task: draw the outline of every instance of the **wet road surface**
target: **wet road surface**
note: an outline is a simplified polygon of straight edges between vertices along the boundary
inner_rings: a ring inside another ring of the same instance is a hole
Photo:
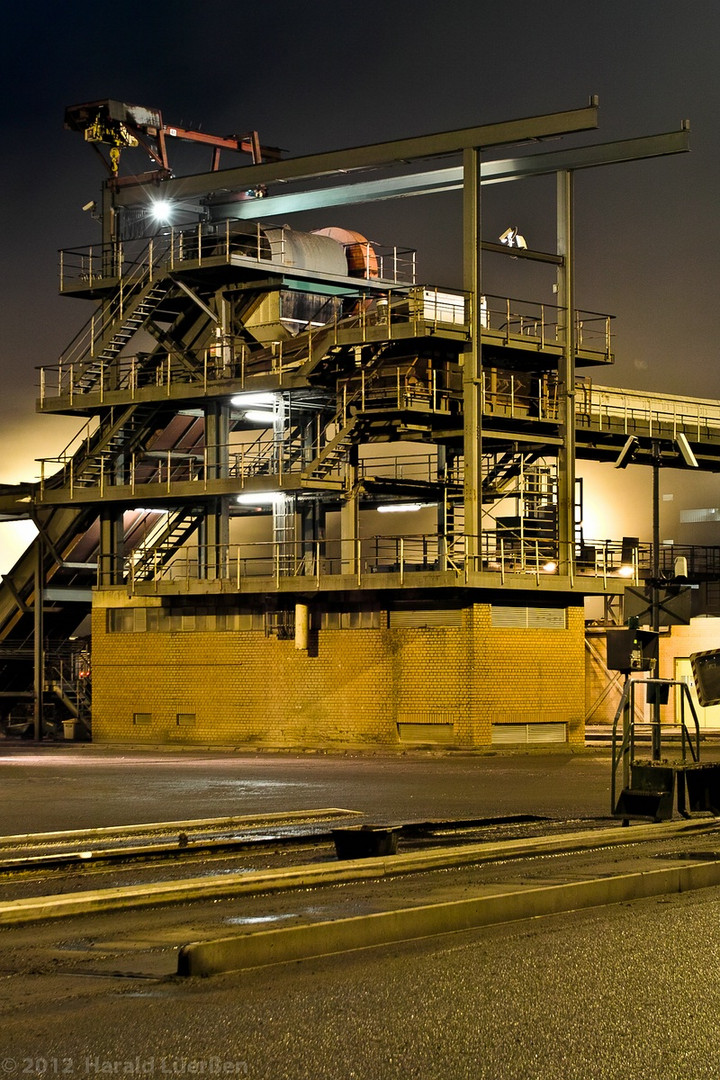
[[[382,882],[142,911],[80,917],[0,932],[0,1069],[3,1076],[242,1076],[297,1080],[321,1078],[527,1080],[559,1076],[564,1080],[706,1080],[719,1072],[715,1035],[720,1019],[716,974],[720,945],[720,888],[534,920],[208,979],[179,980],[172,975],[176,946],[200,936],[352,913],[463,895],[488,883],[487,870],[464,868]],[[344,805],[381,821],[528,813],[560,818],[608,817],[609,759],[607,752],[463,757],[343,758],[123,751],[61,746],[0,748],[0,818],[3,834]],[[571,872],[558,858],[509,863],[492,871],[508,883],[531,885]],[[587,852],[571,869],[579,877],[597,873],[599,856]],[[637,867],[655,865],[649,848],[633,859]],[[714,849],[714,842],[696,837],[685,848]]]

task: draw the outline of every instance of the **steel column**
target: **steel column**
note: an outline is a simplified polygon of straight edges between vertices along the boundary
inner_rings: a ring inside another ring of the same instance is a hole
[[[480,154],[478,148],[469,148],[463,154],[464,183],[463,190],[463,288],[471,297],[469,346],[463,354],[464,464],[464,517],[466,565],[471,572],[480,570],[479,559],[482,548],[481,534],[482,526],[482,445],[480,387],[482,364],[481,322],[480,317],[482,240],[481,234],[480,173]]]
[[[573,173],[568,170],[557,175],[557,237],[558,253],[564,258],[557,272],[558,304],[563,313],[565,329],[562,355],[558,363],[559,423],[562,443],[558,451],[558,569],[561,574],[572,574],[575,528],[575,359],[576,339],[574,290]]]
[[[223,553],[227,551],[229,543],[229,508],[227,498],[220,497],[211,501],[207,508],[200,534],[201,543],[200,560],[205,576],[212,578],[222,575]],[[206,479],[211,480],[227,479],[229,471],[229,406],[222,402],[211,402],[205,406],[205,457]]]
[[[44,630],[44,543],[42,534],[38,534],[35,543],[36,559],[34,573],[34,598],[33,602],[34,618],[34,741],[41,741],[43,734],[45,673]]]

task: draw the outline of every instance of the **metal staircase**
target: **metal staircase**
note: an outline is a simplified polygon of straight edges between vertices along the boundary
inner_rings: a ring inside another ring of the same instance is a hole
[[[348,421],[326,445],[303,472],[303,478],[308,481],[327,481],[331,473],[337,473],[347,461],[349,449],[357,439],[361,428],[360,418],[356,415]]]
[[[75,381],[75,389],[85,393],[97,387],[105,370],[120,354],[133,337],[146,323],[169,292],[172,282],[166,280],[159,283],[149,283],[137,298],[137,302],[125,311],[124,315],[113,321],[108,333],[103,336],[100,351],[87,362],[80,361],[80,372]]]
[[[79,447],[73,452],[64,451],[59,460],[63,466],[62,470],[46,481],[45,486],[49,488],[68,487],[72,490],[77,487],[100,487],[104,479],[111,476],[119,459],[132,453],[152,430],[152,420],[160,413],[160,407],[154,405],[132,405],[118,411],[111,408],[101,420],[99,427],[80,442]]]
[[[158,571],[165,567],[181,547],[197,529],[204,515],[204,508],[181,508],[163,517],[145,536],[142,546],[134,551],[129,558],[130,575],[134,582],[151,580],[157,575]]]
[[[487,468],[483,475],[482,486],[483,502],[492,502],[503,495],[508,486],[520,476],[526,466],[533,463],[539,455],[539,451],[528,454],[523,454],[513,450],[508,450],[504,452],[490,457]]]
[[[122,278],[112,296],[104,301],[60,357],[60,367],[72,369],[71,383],[73,392],[86,393],[105,386],[105,372],[119,356],[137,332],[145,326],[174,286],[172,279],[166,275],[161,278],[152,278],[149,267],[144,266],[137,269],[135,273]]]

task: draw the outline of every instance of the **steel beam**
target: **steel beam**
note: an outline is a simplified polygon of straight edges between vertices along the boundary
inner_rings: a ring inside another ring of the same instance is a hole
[[[460,153],[469,148],[488,148],[595,129],[598,122],[598,104],[594,101],[584,108],[423,136],[408,138],[305,156],[271,163],[248,166],[162,181],[162,194],[169,199],[202,196],[217,190],[249,190],[268,183],[305,179],[371,168],[377,168],[418,159]],[[138,202],[137,190],[122,189],[114,193],[113,206],[134,205]]]
[[[214,216],[234,218],[240,220],[256,220],[334,206],[352,205],[461,190],[463,182],[463,168],[459,166],[448,168],[303,191],[257,199],[223,202],[221,196],[213,204]],[[583,169],[628,162],[689,151],[689,130],[684,128],[676,132],[546,153],[483,162],[481,169],[481,185],[489,185],[571,169]]]

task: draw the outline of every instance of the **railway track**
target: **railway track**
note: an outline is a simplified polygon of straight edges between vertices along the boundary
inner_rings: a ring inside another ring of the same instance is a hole
[[[296,866],[326,866],[337,861],[335,829],[360,828],[364,815],[351,810],[331,808],[314,811],[256,817],[176,821],[105,829],[0,837],[0,904],[75,893],[141,887],[144,883],[155,889],[161,882],[175,883],[206,878],[209,885],[230,874],[291,873]],[[571,823],[523,814],[507,817],[382,823],[382,828],[396,831],[399,854],[419,853],[426,849],[441,850],[465,845],[509,841],[598,826],[594,819]]]

